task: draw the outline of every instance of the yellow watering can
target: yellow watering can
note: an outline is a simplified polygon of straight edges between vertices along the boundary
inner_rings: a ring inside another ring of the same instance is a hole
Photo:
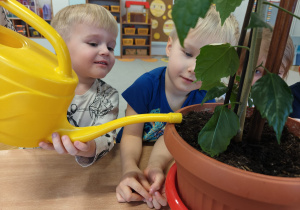
[[[162,122],[179,123],[182,119],[182,115],[178,113],[160,114],[147,114],[131,116],[118,119],[101,125],[89,127],[75,127],[69,124],[66,117],[67,109],[74,96],[74,91],[78,82],[78,78],[72,69],[68,50],[63,40],[57,32],[47,23],[44,20],[15,0],[0,0],[0,5],[16,15],[40,32],[53,46],[57,56],[33,41],[7,28],[0,26],[0,142],[9,145],[27,147],[36,147],[40,141],[52,141],[51,136],[52,132],[57,132],[61,135],[69,135],[72,141],[78,141],[87,142],[112,130],[129,124],[158,121]]]

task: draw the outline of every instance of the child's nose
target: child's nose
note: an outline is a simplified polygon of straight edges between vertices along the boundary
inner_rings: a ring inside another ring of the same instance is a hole
[[[106,44],[102,44],[98,47],[101,48],[99,50],[99,54],[104,55],[108,55],[109,53],[109,52],[108,48]]]
[[[191,62],[190,66],[189,64],[188,70],[189,72],[195,74],[194,70],[195,72],[196,62],[196,58],[194,62]]]

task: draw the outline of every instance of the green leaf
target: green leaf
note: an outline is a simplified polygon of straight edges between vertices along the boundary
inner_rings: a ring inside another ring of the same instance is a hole
[[[212,0],[176,0],[172,10],[172,15],[180,42],[183,47],[184,40],[186,37],[190,29],[195,27],[197,23],[199,17],[204,18],[206,14],[209,9],[212,2]]]
[[[284,80],[277,75],[272,73],[266,72],[268,73],[256,81],[252,88],[251,95],[253,99],[253,102],[257,109],[259,110],[262,117],[267,119],[270,126],[272,126],[276,134],[277,140],[279,144],[282,131],[288,116],[292,111],[292,107],[293,97],[290,89]]]
[[[221,20],[221,25],[223,25],[225,21],[229,16],[232,12],[234,12],[237,7],[241,5],[242,0],[213,0],[213,4],[214,2],[216,5],[216,10],[219,11]]]
[[[219,86],[216,86],[208,90],[202,102],[202,104],[209,100],[216,99],[214,98],[219,97],[226,93],[228,91],[228,87],[227,87],[222,83],[221,82]]]
[[[200,49],[200,53],[197,58],[196,62],[195,73],[197,80],[204,82],[206,81],[215,82],[219,81],[221,78],[234,75],[238,69],[239,65],[239,58],[235,49],[231,45],[227,43],[228,44],[214,45],[206,45]]]
[[[226,150],[231,140],[236,134],[239,128],[239,119],[235,113],[224,106],[219,106],[215,108],[214,113],[212,117],[200,132],[198,136],[198,143],[201,147],[203,151],[207,152],[211,157],[218,155]]]
[[[272,27],[268,24],[256,13],[251,13],[251,17],[249,25],[245,28],[247,29],[251,28],[255,28],[259,27],[268,28],[272,31]]]

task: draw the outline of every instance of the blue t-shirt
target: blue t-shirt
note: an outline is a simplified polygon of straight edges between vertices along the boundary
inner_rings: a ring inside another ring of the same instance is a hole
[[[122,93],[123,97],[127,102],[138,114],[155,113],[169,113],[174,111],[170,107],[166,97],[165,90],[165,77],[166,67],[160,67],[144,74],[140,77],[127,89]],[[155,141],[164,133],[164,129],[166,124],[165,122],[148,122],[144,124],[143,140],[148,142]],[[195,90],[190,92],[182,107],[201,103],[204,97],[205,97],[206,91],[202,90]],[[117,143],[119,143],[121,139],[123,127],[118,134],[117,139]],[[209,102],[215,102],[215,100],[210,100]]]
[[[296,83],[290,86],[290,88],[294,97],[293,106],[292,104],[293,108],[293,112],[290,115],[290,117],[295,118],[300,118],[300,82]]]

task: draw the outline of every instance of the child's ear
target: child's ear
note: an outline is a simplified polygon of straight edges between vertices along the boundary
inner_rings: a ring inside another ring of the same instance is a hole
[[[172,46],[173,38],[172,40],[172,36],[171,38],[169,35],[167,44],[166,49],[166,55],[169,56]]]

